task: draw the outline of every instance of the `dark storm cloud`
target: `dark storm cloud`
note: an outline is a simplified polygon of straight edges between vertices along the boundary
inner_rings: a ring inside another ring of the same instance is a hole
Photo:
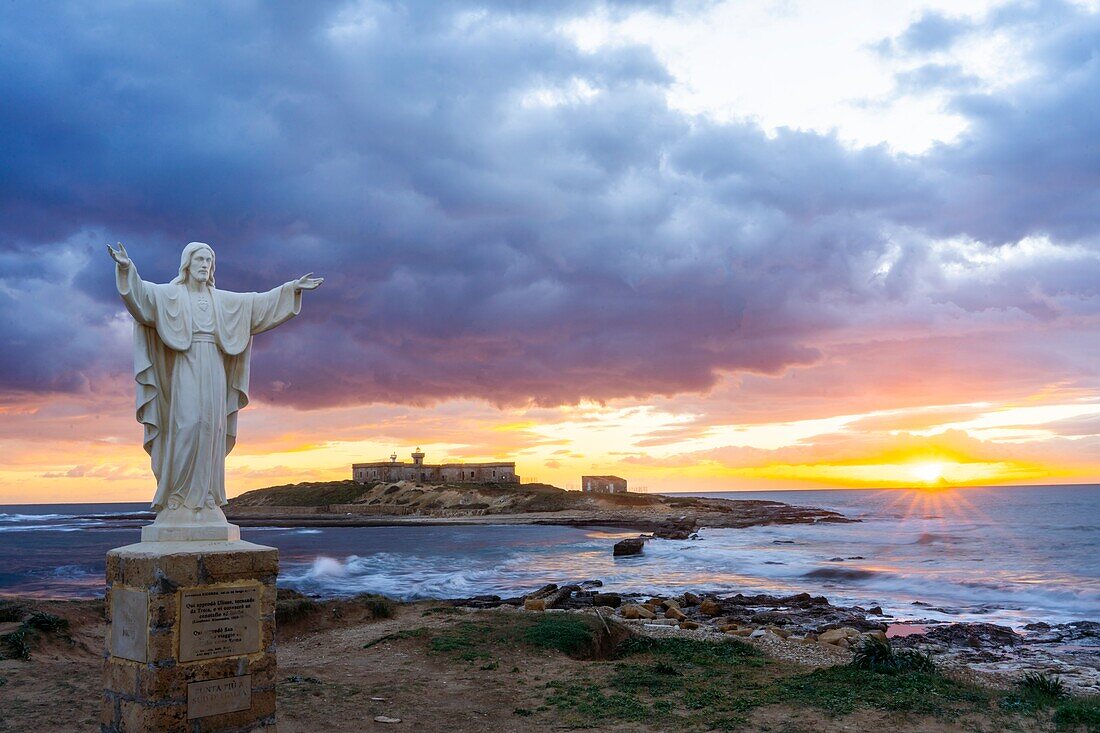
[[[127,347],[103,241],[125,240],[145,278],[164,282],[176,272],[179,249],[189,240],[211,241],[217,249],[219,287],[262,290],[308,270],[327,275],[326,287],[308,296],[301,318],[257,342],[256,395],[301,406],[382,400],[420,402],[459,396],[544,404],[707,389],[720,369],[774,373],[821,358],[814,338],[849,325],[856,310],[907,297],[928,268],[925,250],[909,244],[884,277],[876,273],[898,226],[935,235],[966,234],[999,243],[1042,232],[1076,241],[1096,236],[1096,105],[1086,37],[1098,35],[1092,15],[1060,31],[1066,47],[1040,47],[1038,77],[1000,96],[955,95],[952,102],[974,125],[960,142],[917,157],[895,156],[883,147],[853,150],[829,135],[691,120],[664,102],[671,76],[647,48],[617,45],[586,54],[552,28],[592,4],[455,3],[117,4],[50,6],[15,1],[0,8],[0,157],[5,171],[0,180],[0,390],[78,390],[126,367],[103,346]],[[959,34],[926,18],[898,42],[900,54],[936,49]],[[52,335],[66,347],[13,350]],[[920,83],[946,85],[947,73]]]

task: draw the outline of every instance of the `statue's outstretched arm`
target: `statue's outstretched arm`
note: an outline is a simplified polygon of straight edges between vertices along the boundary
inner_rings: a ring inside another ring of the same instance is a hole
[[[119,241],[117,250],[107,245],[108,252],[116,264],[116,287],[127,309],[137,322],[147,326],[155,326],[156,312],[156,303],[151,284],[146,283],[141,280],[123,244]]]

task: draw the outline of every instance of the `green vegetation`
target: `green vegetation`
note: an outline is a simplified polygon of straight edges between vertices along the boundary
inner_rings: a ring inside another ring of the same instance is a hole
[[[55,615],[39,611],[35,611],[22,623],[26,628],[47,633],[56,634],[60,634],[67,633],[69,629],[69,621]]]
[[[374,640],[364,644],[362,648],[366,649],[381,643],[394,640],[425,637],[427,634],[427,629],[421,628],[404,630],[385,635]]]
[[[0,659],[18,659],[29,660],[31,650],[33,634],[27,627],[22,626],[16,630],[0,636]]]
[[[352,601],[361,605],[369,612],[373,618],[379,619],[395,617],[397,612],[397,603],[393,600],[383,595],[364,593],[354,597]]]
[[[7,622],[20,621],[26,613],[24,607],[19,604],[4,600],[0,600],[0,622]]]
[[[371,489],[374,485],[364,485],[351,480],[324,482],[309,482],[275,486],[246,492],[230,500],[230,507],[251,506],[315,506],[331,504],[343,504],[354,503]]]
[[[591,656],[595,650],[594,625],[581,620],[577,615],[544,615],[533,624],[523,630],[523,639],[534,647],[555,649],[570,656],[578,658]]]
[[[605,628],[596,617],[585,614],[519,614],[473,614],[445,629],[419,629],[403,638],[422,637],[430,652],[468,663],[471,669],[489,673],[530,650],[553,650],[585,662],[565,676],[544,682],[544,703],[534,709],[516,708],[513,714],[525,718],[548,713],[556,723],[573,728],[597,728],[645,721],[673,731],[745,730],[755,710],[771,706],[818,709],[828,715],[844,716],[862,710],[880,711],[889,715],[932,717],[948,721],[979,715],[997,728],[1018,729],[1021,716],[1039,716],[1040,725],[1056,725],[1058,729],[1100,731],[1100,705],[1095,698],[1060,698],[1057,680],[1029,677],[1008,694],[961,681],[938,671],[929,657],[881,643],[862,645],[853,663],[810,671],[771,659],[755,647],[736,639],[713,642],[688,639],[630,636],[618,625]],[[511,666],[512,674],[521,674],[520,667]]]
[[[1037,672],[1031,672],[1024,675],[1017,685],[1023,693],[1029,696],[1054,702],[1067,698],[1067,693],[1065,687],[1061,680],[1052,676]]]
[[[53,614],[34,610],[15,631],[0,635],[0,659],[7,658],[29,660],[33,646],[38,638],[42,636],[52,636],[70,640],[68,635],[69,621]]]
[[[1057,730],[1062,731],[1085,730],[1091,732],[1100,732],[1100,697],[1095,696],[1083,697],[1070,697],[1063,683],[1057,677],[1035,672],[1024,675],[1017,683],[1015,689],[1001,698],[1000,707],[1004,710],[1024,714],[1037,715],[1053,709],[1052,718]]]
[[[1073,698],[1060,703],[1054,712],[1053,721],[1059,731],[1083,729],[1092,733],[1100,732],[1100,696],[1091,696],[1082,698]]]
[[[895,651],[887,640],[867,637],[855,651],[851,665],[856,669],[890,674],[904,672],[913,672],[925,674],[935,674],[936,668],[930,655],[911,650]]]
[[[283,597],[284,590],[280,589],[275,611],[277,625],[288,624],[306,618],[321,607],[316,602],[300,594],[290,597]]]
[[[781,681],[778,687],[781,700],[811,705],[839,714],[851,713],[858,708],[875,708],[883,710],[900,711],[939,716],[949,716],[968,708],[988,706],[993,694],[984,688],[955,680],[937,673],[901,672],[884,673],[861,670],[849,665],[820,669],[808,674],[798,675]]]

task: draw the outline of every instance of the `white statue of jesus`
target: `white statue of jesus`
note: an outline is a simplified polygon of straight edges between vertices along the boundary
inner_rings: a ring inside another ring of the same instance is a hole
[[[168,284],[155,284],[141,280],[123,245],[107,249],[116,263],[116,286],[134,321],[134,373],[137,384],[137,420],[144,425],[144,448],[149,454],[158,486],[151,506],[158,512],[154,524],[142,529],[142,540],[239,540],[239,530],[227,522],[221,507],[226,505],[225,458],[236,442],[237,412],[248,404],[249,368],[252,336],[280,325],[300,312],[302,291],[318,288],[324,278],[313,278],[311,273],[264,293],[235,293],[214,288],[215,253],[208,244],[193,241],[183,249],[178,276]]]

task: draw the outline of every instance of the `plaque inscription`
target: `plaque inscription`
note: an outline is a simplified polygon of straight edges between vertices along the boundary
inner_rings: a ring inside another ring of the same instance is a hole
[[[244,587],[184,589],[181,594],[180,661],[191,661],[254,653],[260,651],[260,589],[257,585]]]
[[[148,614],[148,591],[116,586],[111,589],[111,600],[110,604],[111,626],[109,634],[111,655],[117,657],[139,662],[147,662],[147,642],[149,621]]]
[[[195,682],[189,683],[187,687],[187,718],[192,719],[251,709],[251,674],[242,676]]]

